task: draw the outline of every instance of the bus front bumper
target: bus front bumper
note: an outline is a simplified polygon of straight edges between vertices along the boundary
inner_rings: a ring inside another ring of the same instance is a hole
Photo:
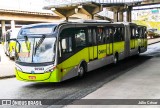
[[[56,72],[57,74],[56,70],[52,72],[43,73],[37,74],[25,73],[18,70],[15,70],[16,74],[16,79],[19,80],[23,81],[36,82],[60,82],[59,78],[57,78],[57,75]]]

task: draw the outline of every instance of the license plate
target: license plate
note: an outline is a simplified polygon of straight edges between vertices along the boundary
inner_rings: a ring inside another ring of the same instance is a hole
[[[36,76],[29,76],[30,81],[31,80],[35,80],[36,78]]]

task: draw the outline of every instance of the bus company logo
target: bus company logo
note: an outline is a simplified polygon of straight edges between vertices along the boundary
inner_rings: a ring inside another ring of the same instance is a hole
[[[99,52],[99,55],[107,52],[105,51],[107,50],[99,50],[98,54]]]
[[[35,70],[44,70],[44,68],[35,68]]]
[[[2,105],[12,105],[11,100],[2,100]]]

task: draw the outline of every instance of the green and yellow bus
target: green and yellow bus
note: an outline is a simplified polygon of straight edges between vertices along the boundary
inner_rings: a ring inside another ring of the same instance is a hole
[[[18,35],[16,47],[16,66],[15,70],[16,74],[16,78],[23,81],[42,82],[60,82],[77,76],[82,77],[85,73],[109,64],[114,63],[116,64],[118,61],[130,56],[145,52],[147,50],[147,46],[146,27],[134,24],[135,23],[112,23],[93,21],[85,21],[83,22],[74,22],[52,23],[47,23],[35,24],[22,27]]]

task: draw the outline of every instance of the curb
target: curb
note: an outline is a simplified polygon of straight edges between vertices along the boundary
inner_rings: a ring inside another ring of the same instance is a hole
[[[11,75],[9,76],[4,76],[0,77],[0,81],[2,79],[15,78],[15,75]]]
[[[156,41],[158,42],[154,42],[147,45],[150,45],[155,44],[160,42],[160,41]]]

